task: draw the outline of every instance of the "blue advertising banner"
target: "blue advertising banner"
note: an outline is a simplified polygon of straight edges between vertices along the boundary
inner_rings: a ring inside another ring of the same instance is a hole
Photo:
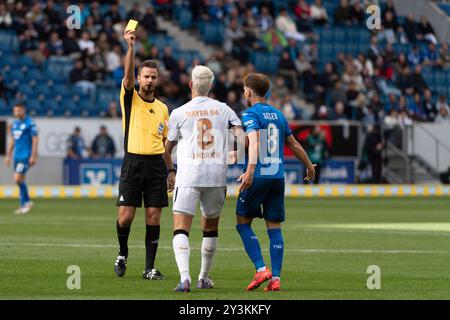
[[[64,185],[113,185],[119,183],[122,159],[114,159],[96,160],[86,159],[80,160],[64,159]],[[325,162],[322,166],[320,183],[341,184],[355,183],[355,161],[352,159],[335,159],[331,158]],[[300,162],[296,160],[287,159],[285,162],[285,176],[287,184],[303,184],[304,169]],[[243,165],[231,165],[227,172],[227,184],[236,184],[236,181],[242,173]]]
[[[344,160],[328,159],[322,167],[320,183],[341,184],[339,183],[346,184],[355,183],[355,159]]]
[[[84,159],[80,160],[68,159],[64,159],[64,172],[63,177],[65,185],[113,185],[119,182],[122,162],[122,159],[106,159],[102,160]]]
[[[355,161],[352,159],[335,159],[331,158],[324,162],[321,172],[320,183],[339,184],[355,183]],[[284,164],[285,166],[285,176],[286,184],[302,184],[304,176],[304,167],[298,160],[286,159]],[[229,167],[227,174],[227,183],[230,184],[237,183],[236,181],[242,173],[243,169],[243,165],[234,165]]]

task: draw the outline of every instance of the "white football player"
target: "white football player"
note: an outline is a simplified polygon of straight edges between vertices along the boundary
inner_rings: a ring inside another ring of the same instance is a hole
[[[233,137],[237,135],[242,131],[241,122],[235,112],[226,104],[207,97],[214,81],[214,74],[208,67],[198,65],[192,71],[190,85],[192,96],[192,100],[180,107],[173,110],[169,119],[169,131],[166,148],[170,155],[176,145],[177,172],[173,200],[174,225],[173,248],[181,279],[174,291],[189,292],[191,283],[189,268],[190,247],[188,237],[199,200],[202,214],[201,224],[203,232],[203,239],[201,248],[202,262],[197,284],[197,289],[211,289],[214,285],[209,275],[218,240],[218,225],[220,216],[226,196],[226,179],[228,146],[231,139],[227,138],[231,131]]]

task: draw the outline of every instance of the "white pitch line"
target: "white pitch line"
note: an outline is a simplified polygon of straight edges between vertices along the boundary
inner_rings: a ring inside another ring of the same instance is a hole
[[[327,253],[344,254],[346,253],[351,254],[355,253],[368,254],[425,254],[450,255],[450,251],[440,251],[418,250],[399,250],[401,249],[393,250],[371,249],[318,249],[314,248],[296,249],[292,249],[286,248],[285,252],[308,253]],[[65,244],[51,243],[25,243],[3,242],[0,245],[5,246],[19,246],[42,247],[56,247],[79,248],[118,248],[118,245],[96,244],[73,244],[69,243]],[[244,251],[244,248],[228,248],[218,248],[219,251]],[[129,245],[130,248],[146,248],[142,245]],[[173,247],[163,246],[159,246],[160,249],[173,250]],[[191,250],[198,250],[200,249],[195,247]],[[267,249],[262,249],[262,251],[270,251]]]

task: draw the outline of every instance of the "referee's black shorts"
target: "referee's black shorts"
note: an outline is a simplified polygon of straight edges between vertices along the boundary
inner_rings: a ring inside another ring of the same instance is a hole
[[[164,161],[161,155],[141,155],[126,153],[123,160],[119,185],[119,194],[116,206],[142,207],[142,198],[144,201],[144,207],[168,207],[167,180],[167,169]]]

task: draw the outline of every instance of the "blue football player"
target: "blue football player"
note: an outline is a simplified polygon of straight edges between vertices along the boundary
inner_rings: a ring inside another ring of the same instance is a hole
[[[30,199],[27,186],[25,181],[27,170],[36,163],[37,157],[38,136],[36,126],[33,120],[26,115],[26,110],[24,104],[18,104],[13,107],[13,112],[15,119],[11,125],[9,130],[11,137],[6,156],[5,163],[8,168],[13,158],[14,162],[14,179],[20,190],[20,207],[14,212],[17,214],[25,214],[31,210],[33,203]]]
[[[247,253],[255,266],[256,272],[252,281],[246,289],[251,290],[258,288],[264,281],[271,280],[264,291],[280,291],[280,278],[284,249],[284,244],[281,229],[281,224],[285,219],[284,195],[285,191],[284,168],[284,143],[290,147],[295,155],[307,167],[307,174],[305,181],[314,180],[315,170],[313,165],[299,142],[294,138],[285,118],[281,112],[267,103],[265,97],[270,88],[270,80],[262,74],[251,73],[244,78],[244,95],[249,108],[243,114],[242,121],[248,140],[248,154],[246,155],[245,172],[239,179],[241,183],[236,207],[237,223],[236,228],[241,238]],[[251,227],[253,218],[264,218],[270,240],[270,252],[272,272],[266,266],[263,259],[259,242]]]

